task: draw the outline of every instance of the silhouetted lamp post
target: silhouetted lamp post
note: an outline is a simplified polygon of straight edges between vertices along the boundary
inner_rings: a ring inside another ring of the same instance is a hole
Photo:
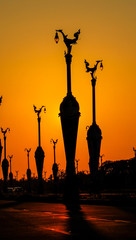
[[[87,134],[87,138],[89,153],[90,158],[89,161],[90,172],[94,183],[94,185],[96,180],[97,182],[97,177],[99,162],[100,151],[101,141],[102,137],[101,130],[97,124],[96,123],[96,114],[95,97],[95,88],[97,77],[95,76],[94,75],[97,69],[99,62],[100,64],[101,71],[103,69],[102,60],[96,61],[96,63],[92,69],[91,67],[90,69],[89,64],[85,59],[86,71],[86,72],[90,72],[91,76],[92,88],[92,94],[93,116],[93,120],[92,124],[88,129]]]
[[[66,194],[65,199],[69,204],[73,204],[76,203],[77,199],[77,190],[75,174],[75,161],[74,163],[75,156],[76,144],[78,127],[78,123],[80,114],[79,109],[79,105],[75,98],[72,94],[71,87],[71,63],[72,57],[71,53],[72,45],[77,43],[78,37],[79,39],[80,30],[74,34],[74,38],[73,39],[69,39],[68,40],[67,35],[64,34],[62,30],[56,30],[55,40],[57,44],[59,39],[58,35],[59,31],[62,34],[63,38],[63,40],[67,48],[67,52],[65,52],[65,56],[67,69],[67,96],[65,97],[60,105],[60,111],[59,115],[61,119],[62,130],[66,157],[66,183],[65,192]]]
[[[25,151],[27,151],[27,157],[28,163],[27,176],[28,181],[30,181],[31,177],[31,170],[29,166],[30,166],[29,161],[29,154],[31,150],[31,148],[27,149],[26,147],[24,150]]]
[[[1,163],[2,150],[3,148],[1,142],[1,138],[0,141],[0,165]]]
[[[1,160],[2,150],[3,148],[1,144],[1,138],[0,140],[0,163],[1,165]],[[0,98],[0,106],[2,102],[2,95]]]
[[[78,159],[77,161],[75,158],[76,166],[76,170],[77,172],[76,173],[78,174],[78,162],[81,160]]]
[[[101,166],[102,168],[102,163],[104,154],[103,154],[99,156],[101,161]]]
[[[4,132],[3,128],[1,128],[1,132],[3,133],[4,141],[4,158],[2,162],[2,169],[3,173],[4,181],[7,181],[8,174],[8,170],[9,164],[7,159],[6,158],[6,135],[7,131],[11,131],[10,130],[8,127]]]
[[[27,174],[28,188],[28,192],[31,192],[31,170],[29,166],[30,166],[29,161],[29,154],[31,150],[31,148],[27,149],[26,147],[24,150],[25,151],[27,151],[27,155],[28,165]]]
[[[33,105],[35,113],[37,114],[38,126],[38,146],[35,152],[36,165],[37,169],[39,184],[39,193],[42,193],[43,189],[42,188],[42,175],[43,167],[44,155],[45,157],[44,152],[42,148],[41,145],[40,124],[41,119],[40,114],[42,110],[43,107],[44,109],[44,113],[46,110],[44,106],[42,106],[38,111],[37,108]]]
[[[13,157],[13,155],[9,156],[8,154],[8,156],[10,160],[9,159],[10,165],[10,171],[9,175],[10,183],[12,183],[13,179],[13,174],[11,170],[11,160]]]
[[[136,150],[133,146],[134,155],[135,153],[135,159],[136,157]]]
[[[58,164],[56,162],[56,158],[55,151],[56,145],[58,141],[58,140],[57,138],[55,142],[52,138],[50,142],[54,143],[53,144],[54,157],[54,161],[52,169],[53,171],[54,181],[55,183],[57,179],[58,169]]]
[[[2,95],[0,98],[0,106],[2,102]]]

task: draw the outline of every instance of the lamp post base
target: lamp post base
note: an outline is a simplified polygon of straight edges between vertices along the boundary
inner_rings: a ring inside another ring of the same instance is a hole
[[[11,171],[9,174],[10,185],[12,186],[13,184],[13,173]]]
[[[58,171],[58,167],[57,163],[54,163],[52,168],[54,180],[53,191],[56,195],[58,192],[58,175],[57,177]]]
[[[60,106],[60,113],[61,121],[63,136],[65,150],[66,158],[66,176],[64,190],[64,201],[67,207],[67,208],[76,209],[79,204],[79,201],[78,186],[75,171],[75,156],[76,144],[78,127],[78,123],[80,114],[79,109],[79,105],[75,98],[72,94],[68,94],[63,100]]]
[[[38,146],[35,152],[36,165],[38,174],[38,192],[39,194],[43,194],[43,181],[42,176],[43,166],[44,156],[44,152],[42,148],[43,147]]]
[[[8,170],[9,164],[7,159],[5,158],[2,162],[2,167],[4,182],[4,192],[7,192],[7,182],[8,174]]]
[[[92,191],[98,191],[99,187],[99,178],[98,171],[99,163],[100,149],[102,136],[101,134],[101,130],[97,124],[95,123],[89,127],[89,128],[87,132],[87,138],[89,154],[90,158],[89,159],[89,166],[90,170],[91,184],[92,188],[91,186]]]
[[[73,212],[75,212],[79,210],[80,209],[79,196],[78,185],[77,176],[75,175],[71,176],[66,176],[65,180],[64,189],[64,196],[63,194],[64,201],[65,206],[66,204],[67,209]]]

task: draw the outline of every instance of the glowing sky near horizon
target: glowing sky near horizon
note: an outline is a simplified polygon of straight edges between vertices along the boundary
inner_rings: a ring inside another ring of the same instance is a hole
[[[72,49],[72,92],[79,103],[81,115],[79,123],[76,153],[76,159],[80,159],[79,164],[79,170],[90,170],[88,165],[89,159],[86,137],[86,126],[92,124],[92,93],[90,76],[86,71],[84,63],[84,58],[93,66],[98,59],[103,59],[104,68],[102,72],[99,69],[97,73],[96,94],[96,121],[102,131],[102,135],[101,154],[104,154],[103,160],[118,160],[130,158],[134,156],[133,147],[136,147],[136,115],[135,111],[136,101],[135,93],[136,87],[136,33],[135,29],[136,17],[136,0],[110,0],[96,1],[86,0],[82,1],[42,0],[0,0],[0,27],[1,31],[0,44],[0,76],[1,86],[0,93],[3,97],[3,101],[0,107],[0,127],[11,129],[10,133],[7,133],[7,155],[13,155],[12,166],[13,175],[19,169],[19,178],[26,174],[27,164],[27,158],[25,148],[32,148],[30,155],[30,166],[32,173],[36,172],[34,153],[38,143],[37,132],[37,117],[33,109],[33,103],[38,107],[45,105],[47,110],[45,114],[42,111],[41,130],[42,146],[45,153],[44,167],[43,171],[47,171],[47,176],[49,176],[52,170],[53,158],[53,147],[50,142],[50,138],[59,139],[56,148],[56,159],[60,169],[65,169],[65,157],[60,120],[58,116],[59,110],[59,106],[66,94],[67,87],[66,78],[66,66],[64,56],[65,46],[61,35],[59,35],[60,39],[58,45],[54,44],[55,29],[61,29],[71,38],[76,31],[80,28],[81,32],[78,42]],[[0,136],[3,145],[3,137],[1,132]],[[1,168],[0,170],[0,178],[2,177]]]

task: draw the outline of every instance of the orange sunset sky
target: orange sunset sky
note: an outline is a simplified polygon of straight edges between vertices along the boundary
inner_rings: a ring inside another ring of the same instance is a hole
[[[80,28],[81,32],[77,45],[73,46],[72,51],[72,93],[76,98],[80,105],[81,116],[79,120],[79,124],[76,153],[76,159],[80,159],[79,166],[79,170],[89,170],[89,157],[86,138],[86,126],[92,124],[92,91],[90,74],[85,71],[84,58],[93,66],[96,60],[103,59],[104,68],[102,72],[97,70],[96,95],[96,121],[102,131],[101,154],[104,154],[103,161],[128,159],[134,156],[133,147],[136,147],[136,115],[135,111],[136,101],[136,26],[136,0],[77,0],[56,0],[0,0],[0,30],[1,34],[0,41],[0,96],[3,95],[3,101],[0,107],[0,126],[4,129],[9,127],[11,131],[7,135],[7,155],[13,155],[12,164],[12,171],[15,177],[15,171],[19,170],[19,178],[26,174],[27,164],[27,156],[24,148],[32,148],[30,155],[30,166],[32,173],[36,173],[36,169],[34,153],[38,144],[38,130],[37,117],[33,109],[34,103],[38,108],[45,104],[47,110],[41,114],[41,144],[45,153],[44,166],[43,171],[47,171],[47,177],[51,174],[53,161],[53,146],[50,142],[51,138],[59,140],[56,146],[56,159],[60,169],[65,169],[66,164],[60,119],[58,116],[59,112],[59,106],[66,94],[67,89],[66,74],[66,65],[64,55],[66,49],[62,37],[59,33],[60,40],[56,46],[54,39],[55,33],[55,29],[62,29],[71,39],[74,33]],[[0,136],[3,146],[3,136],[0,132]],[[0,169],[0,179],[2,176],[1,167]]]

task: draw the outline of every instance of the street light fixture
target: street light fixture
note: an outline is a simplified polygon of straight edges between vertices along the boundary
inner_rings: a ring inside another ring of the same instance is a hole
[[[27,176],[28,182],[31,178],[31,171],[29,167],[29,154],[31,150],[31,148],[28,149],[26,148],[25,147],[24,151],[27,151],[27,155],[28,163]]]
[[[5,184],[6,184],[7,179],[8,175],[8,170],[9,164],[7,159],[6,158],[6,134],[8,130],[10,133],[10,129],[8,128],[5,130],[4,131],[2,127],[1,129],[2,134],[3,132],[4,142],[4,158],[2,162],[2,168],[4,180]]]
[[[103,70],[103,65],[102,60],[100,64],[100,69]]]
[[[0,140],[0,163],[1,165],[1,160],[2,150],[3,148],[1,144],[1,138]],[[2,102],[2,95],[0,98],[0,106]]]
[[[28,167],[27,172],[28,188],[28,192],[31,192],[31,170],[29,166],[29,154],[31,150],[31,148],[27,149],[26,147],[24,150],[25,151],[27,151]]]
[[[13,155],[9,156],[8,154],[8,156],[10,160],[9,159],[10,163],[10,171],[9,176],[10,182],[12,185],[13,178],[13,174],[11,170],[11,160],[13,157]]]
[[[103,154],[99,156],[101,161],[101,168],[102,166],[102,165],[104,154]]]
[[[95,75],[95,73],[98,67],[98,64],[100,64],[101,71],[103,68],[102,60],[98,60],[94,66],[95,67],[90,68],[89,65],[89,64],[85,59],[86,72],[90,72],[91,76],[92,90],[92,96],[93,114],[93,120],[92,125],[88,128],[87,133],[87,138],[89,154],[89,163],[90,171],[92,179],[94,191],[95,190],[98,188],[98,172],[99,162],[100,150],[102,135],[101,130],[97,124],[96,123],[96,114],[95,95],[95,87],[97,78]]]
[[[78,162],[81,160],[78,159],[75,159],[76,165],[76,174],[78,174],[78,164],[79,166]]]
[[[1,138],[0,140],[0,163],[1,165],[1,161],[2,151],[3,147],[1,143]]]
[[[56,30],[55,38],[54,39],[57,44],[59,40],[58,32]]]
[[[2,95],[0,98],[0,106],[2,102]]]
[[[54,182],[58,181],[57,180],[58,168],[58,164],[56,162],[56,157],[55,153],[56,145],[58,141],[58,140],[57,138],[55,142],[52,138],[50,141],[52,144],[53,142],[54,159],[54,161],[52,169],[53,170]]]
[[[67,70],[67,94],[60,105],[60,111],[59,115],[61,119],[62,130],[64,143],[66,159],[66,180],[64,198],[68,207],[72,207],[72,205],[78,205],[78,199],[79,195],[78,194],[76,177],[75,170],[75,160],[74,162],[75,156],[76,144],[78,127],[78,123],[80,114],[79,109],[79,105],[77,101],[73,95],[72,96],[71,83],[71,66],[72,56],[71,54],[72,46],[77,43],[78,37],[79,39],[80,29],[75,33],[74,34],[74,38],[70,39],[64,34],[63,30],[56,30],[55,41],[57,44],[59,39],[58,37],[58,33],[61,33],[63,37],[63,40],[67,48],[67,53],[65,50],[65,55]]]
[[[46,112],[46,110],[45,106],[43,106],[38,110],[35,105],[33,105],[35,113],[37,114],[38,126],[38,146],[35,152],[36,165],[37,169],[38,176],[39,186],[39,190],[38,188],[39,193],[43,193],[43,189],[42,176],[43,167],[44,157],[45,157],[44,152],[41,146],[41,136],[40,125],[41,119],[40,115],[43,108],[44,108],[44,112]]]

